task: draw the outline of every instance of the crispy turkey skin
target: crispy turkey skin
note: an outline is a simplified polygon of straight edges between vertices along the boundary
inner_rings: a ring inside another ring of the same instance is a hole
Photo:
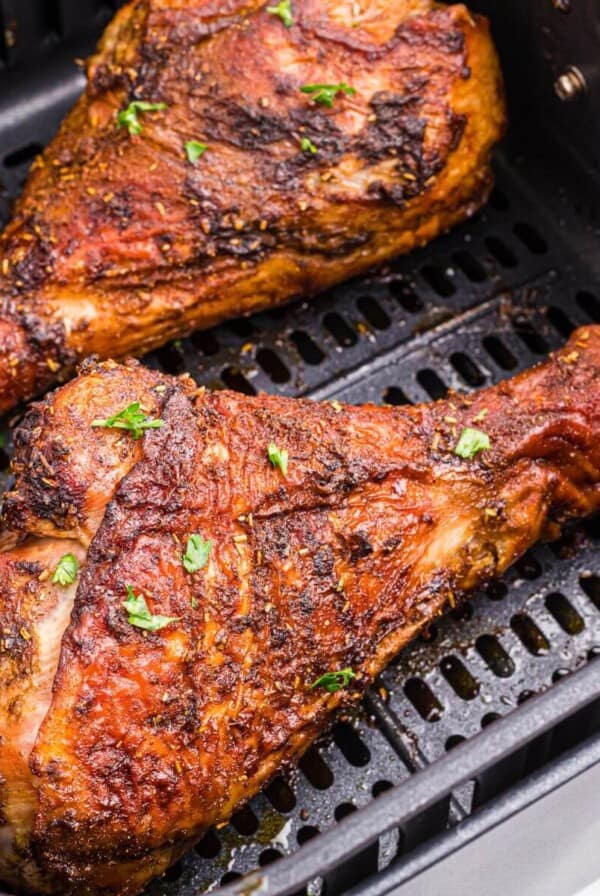
[[[134,896],[210,827],[225,820],[285,763],[295,761],[329,722],[335,709],[358,700],[366,685],[400,648],[446,608],[503,571],[541,536],[556,536],[563,522],[600,509],[600,327],[577,331],[568,345],[542,365],[481,393],[410,408],[357,406],[199,390],[189,377],[177,380],[131,364],[88,364],[78,378],[32,408],[16,436],[15,487],[4,499],[4,537],[14,539],[0,554],[0,879],[27,890],[58,894]],[[127,431],[92,428],[92,421],[110,417],[135,401],[163,425],[136,439]],[[155,632],[134,626],[124,605],[129,587],[145,599],[150,612],[173,620]],[[52,583],[57,560],[68,551],[81,561],[77,581],[65,587]],[[192,533],[211,543],[206,562],[191,572],[181,560]],[[323,674],[350,667],[357,676],[334,694],[314,684]],[[480,451],[456,453],[464,428],[477,428],[488,437]],[[287,471],[269,460],[269,445],[288,452]]]
[[[505,113],[500,72],[486,21],[461,5],[445,6],[426,0],[293,0],[291,28],[256,0],[133,0],[119,11],[87,66],[87,89],[33,169],[11,222],[0,238],[0,412],[71,375],[76,362],[96,352],[101,358],[143,353],[193,329],[319,291],[426,242],[475,211],[485,201],[491,184],[489,153],[504,129]],[[300,92],[302,86],[346,84],[332,97]],[[129,105],[140,101],[160,107],[150,112]],[[130,111],[118,128],[119,112]]]

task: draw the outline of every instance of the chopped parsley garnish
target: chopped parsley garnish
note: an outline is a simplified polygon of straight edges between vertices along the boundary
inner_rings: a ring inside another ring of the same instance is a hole
[[[186,551],[182,558],[182,562],[184,567],[188,573],[194,573],[206,566],[212,547],[212,541],[203,539],[201,535],[195,533],[189,536],[186,547]]]
[[[71,553],[67,553],[61,557],[56,567],[52,581],[54,584],[58,584],[62,586],[68,586],[75,582],[79,568],[79,562],[75,556]]]
[[[96,419],[92,421],[91,426],[98,428],[112,428],[130,431],[134,439],[139,439],[142,435],[144,430],[161,428],[164,424],[164,421],[147,417],[143,411],[139,402],[134,402],[118,413],[105,419]]]
[[[454,450],[455,454],[464,459],[472,459],[477,453],[490,449],[491,443],[488,435],[480,430],[473,428],[463,428],[461,434]]]
[[[179,621],[180,617],[171,617],[152,614],[149,609],[146,601],[143,596],[136,596],[131,585],[127,585],[127,599],[123,602],[123,606],[127,612],[128,616],[128,622],[132,625],[145,630],[153,632],[159,631],[174,622]]]
[[[119,128],[126,127],[130,135],[138,135],[142,133],[143,128],[138,116],[144,113],[162,111],[168,108],[167,104],[162,102],[158,103],[153,103],[145,101],[132,101],[129,106],[119,112],[117,118],[117,125]]]
[[[310,687],[313,689],[318,687],[322,687],[330,693],[334,693],[348,686],[351,681],[357,677],[353,670],[349,667],[342,670],[328,672],[319,677]]]
[[[282,1],[273,6],[268,6],[266,12],[272,15],[279,17],[285,26],[289,28],[293,25],[293,16],[291,4],[291,0],[280,0]]]
[[[207,144],[194,140],[192,140],[185,143],[185,149],[188,161],[193,165],[197,162],[208,149]]]
[[[272,442],[268,446],[267,453],[268,458],[272,466],[280,469],[284,476],[287,476],[288,468],[288,451],[285,449],[280,449]]]
[[[299,88],[301,92],[312,96],[313,101],[331,108],[334,100],[339,93],[343,93],[348,96],[352,96],[356,94],[356,89],[343,82],[336,84],[308,84]]]
[[[300,145],[303,152],[307,152],[310,153],[315,154],[319,151],[313,142],[307,137],[303,137]]]

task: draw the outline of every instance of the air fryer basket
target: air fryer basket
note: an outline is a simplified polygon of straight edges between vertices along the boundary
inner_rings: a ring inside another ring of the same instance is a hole
[[[278,777],[224,828],[209,833],[190,855],[149,888],[150,895],[189,896],[229,883],[239,893],[299,894],[382,893],[456,845],[456,831],[466,840],[600,757],[600,665],[589,661],[600,652],[600,522],[592,520],[569,529],[557,543],[537,547],[514,566],[505,579],[437,623],[399,656],[371,689],[358,713],[338,720],[329,735],[305,755],[298,770]],[[596,254],[598,185],[594,141],[583,139],[598,117],[592,60],[598,55],[596,9],[591,1],[568,14],[566,2],[528,2],[503,3],[496,27],[505,64],[513,117],[511,135],[495,159],[496,185],[486,209],[430,246],[313,301],[235,321],[171,344],[149,357],[150,364],[173,373],[188,371],[200,382],[213,388],[400,404],[440,398],[450,389],[472,389],[497,381],[531,365],[562,344],[575,326],[600,320],[600,269]],[[5,218],[34,155],[49,139],[82,83],[71,59],[89,50],[112,6],[97,0],[0,0],[4,40],[0,78],[0,215]],[[588,90],[564,105],[554,95],[552,83],[569,64],[580,64]],[[11,437],[7,434],[4,466],[8,464]]]

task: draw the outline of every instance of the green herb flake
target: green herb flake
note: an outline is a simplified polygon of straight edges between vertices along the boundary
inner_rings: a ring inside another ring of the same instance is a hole
[[[186,547],[186,551],[182,558],[182,562],[184,567],[188,573],[194,573],[206,566],[212,547],[212,541],[203,539],[201,535],[197,534],[191,534],[188,539]]]
[[[153,103],[145,101],[132,101],[127,107],[119,112],[117,118],[117,127],[127,129],[130,135],[141,135],[143,128],[138,116],[143,113],[162,111],[167,109],[168,105],[162,102],[158,103]]]
[[[208,149],[208,145],[198,141],[192,140],[185,143],[185,150],[187,158],[190,164],[195,165],[197,161],[201,158]]]
[[[180,617],[171,617],[152,614],[149,609],[146,601],[144,597],[135,595],[132,585],[127,585],[127,598],[122,604],[128,615],[128,622],[132,625],[151,632],[156,632],[175,622],[179,621]]]
[[[356,94],[356,89],[343,82],[336,84],[308,84],[299,88],[302,93],[311,95],[313,101],[331,108],[336,97],[340,92],[348,96],[352,96]]]
[[[129,431],[136,440],[142,436],[144,430],[161,428],[164,424],[164,421],[157,419],[152,419],[146,416],[139,402],[134,402],[118,413],[105,419],[96,419],[92,421],[91,426],[95,428],[109,428],[120,429]]]
[[[52,580],[53,584],[58,584],[65,587],[74,583],[77,577],[79,566],[79,562],[75,556],[71,553],[67,553],[60,558],[54,573]]]
[[[288,451],[285,449],[279,449],[275,443],[271,442],[268,446],[267,453],[268,458],[273,467],[280,469],[284,476],[287,476],[288,470]]]
[[[465,459],[471,459],[478,453],[482,451],[489,450],[491,446],[490,438],[487,434],[477,429],[471,428],[464,428],[454,449],[454,453],[458,456]]]
[[[353,670],[349,667],[342,670],[328,672],[317,678],[310,687],[312,689],[319,687],[323,688],[330,693],[334,693],[348,686],[351,681],[357,677]]]
[[[294,22],[293,17],[293,13],[291,4],[291,0],[280,0],[282,1],[273,6],[268,6],[266,12],[271,15],[278,16],[286,27],[288,28],[292,26]]]
[[[303,152],[314,154],[318,153],[318,149],[314,143],[307,137],[303,137],[300,145]]]

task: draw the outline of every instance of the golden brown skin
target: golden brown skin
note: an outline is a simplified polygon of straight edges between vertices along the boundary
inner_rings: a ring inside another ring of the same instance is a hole
[[[13,218],[0,239],[0,412],[71,374],[77,359],[142,354],[176,336],[301,295],[311,295],[425,242],[475,211],[485,201],[491,184],[489,153],[504,129],[505,113],[499,67],[486,22],[460,5],[446,7],[427,0],[293,0],[294,25],[288,29],[257,0],[133,0],[117,14],[88,66],[88,87],[50,146],[36,162]],[[168,104],[168,109],[139,115],[143,132],[136,136],[116,127],[117,114],[133,100]],[[354,96],[337,95],[330,109],[299,91],[300,85],[346,82],[358,91]],[[208,150],[194,166],[186,159],[186,141],[206,142]],[[318,149],[317,153],[301,150],[304,136]]]
[[[0,880],[48,893],[133,896],[152,875],[160,873],[210,826],[224,821],[286,762],[295,761],[343,705],[352,703],[395,653],[443,610],[501,572],[541,536],[555,536],[564,521],[600,510],[600,326],[577,331],[568,346],[536,369],[474,395],[411,408],[364,407],[197,390],[189,378],[178,381],[135,366],[95,365],[29,412],[18,439],[15,488],[5,498],[5,525],[22,543],[0,555],[2,649],[0,659]],[[135,443],[127,433],[91,429],[92,419],[116,412],[136,397],[165,424]],[[131,626],[123,606],[127,585],[145,596],[151,611],[178,619],[155,634]],[[83,562],[76,593],[52,584],[48,577],[65,549],[77,551]],[[181,556],[191,532],[213,541],[208,565],[192,575],[184,569]],[[466,460],[453,453],[463,426],[484,429],[492,448]],[[358,673],[350,687],[333,694],[310,686],[322,673],[347,667]],[[266,458],[270,441],[290,453],[287,477]]]

